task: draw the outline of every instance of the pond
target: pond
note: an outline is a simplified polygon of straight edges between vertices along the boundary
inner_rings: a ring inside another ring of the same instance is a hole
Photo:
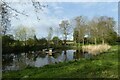
[[[20,70],[26,68],[27,66],[36,67],[41,67],[48,64],[53,64],[61,62],[69,61],[78,59],[83,58],[89,58],[93,56],[87,53],[83,53],[78,50],[65,50],[61,51],[63,50],[59,50],[57,51],[51,55],[49,55],[49,54],[38,51],[35,52],[31,51],[33,52],[23,53],[14,54],[14,53],[2,55],[2,71],[15,70]]]

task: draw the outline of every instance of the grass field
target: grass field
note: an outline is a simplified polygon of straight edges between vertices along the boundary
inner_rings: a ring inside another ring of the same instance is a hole
[[[66,62],[55,64],[47,65],[43,67],[39,68],[35,68],[29,67],[23,70],[17,71],[13,71],[3,72],[2,77],[9,80],[9,78],[23,78],[21,79],[26,78],[118,78],[118,46],[112,46],[110,50],[99,55],[95,56],[94,57],[90,59],[86,59],[82,58],[82,59],[76,61],[72,61]]]

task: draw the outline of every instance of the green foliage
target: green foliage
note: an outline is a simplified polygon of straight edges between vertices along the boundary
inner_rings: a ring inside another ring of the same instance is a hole
[[[41,45],[46,45],[47,43],[47,42],[46,38],[40,38],[42,39],[38,39],[38,44]]]
[[[2,38],[2,52],[4,53],[5,52],[9,52],[10,47],[13,46],[15,45],[13,45],[15,40],[14,39],[12,35],[3,35]],[[12,49],[11,48],[11,50],[12,50]]]
[[[61,45],[62,44],[60,39],[56,36],[54,36],[52,40],[55,46],[56,45]]]
[[[30,38],[27,40],[27,45],[32,46],[36,45],[35,44],[35,40]]]
[[[35,50],[33,51],[38,50],[48,47],[47,46],[47,40],[45,38],[37,39],[34,34],[34,38],[30,38],[25,41],[15,40],[13,36],[14,35],[4,35],[6,36],[2,36],[2,53],[4,54],[8,53],[6,54],[13,53],[19,53],[29,51],[33,50],[31,51]]]
[[[3,46],[7,46],[11,45],[14,41],[13,35],[6,35],[2,36],[2,44]]]
[[[117,42],[119,42],[120,44],[120,35],[118,35],[117,38]]]

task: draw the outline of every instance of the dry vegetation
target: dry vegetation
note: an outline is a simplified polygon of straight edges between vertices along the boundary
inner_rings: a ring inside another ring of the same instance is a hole
[[[89,53],[90,54],[96,55],[107,51],[111,48],[111,46],[107,44],[101,44],[97,45],[90,45],[82,46],[83,51],[85,51]]]

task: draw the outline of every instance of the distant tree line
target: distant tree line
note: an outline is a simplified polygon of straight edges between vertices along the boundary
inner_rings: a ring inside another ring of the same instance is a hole
[[[32,51],[41,50],[45,48],[49,48],[52,47],[56,48],[60,46],[61,44],[62,46],[62,40],[58,39],[60,38],[56,36],[52,38],[51,35],[52,35],[50,30],[50,33],[49,31],[48,37],[44,38],[37,38],[35,32],[36,31],[32,28],[29,28],[25,26],[21,26],[23,25],[19,26],[14,30],[14,35],[10,34],[4,35],[2,37],[2,49],[3,53],[7,53],[16,52],[16,53],[21,52],[26,52],[32,50]]]
[[[75,41],[77,42],[75,43],[83,43],[83,44],[88,42],[89,43],[98,44],[102,43],[102,44],[106,43],[111,44],[115,44],[118,39],[117,31],[116,33],[114,29],[116,27],[116,23],[112,17],[102,16],[98,17],[94,17],[94,18],[88,21],[87,19],[86,21],[86,17],[80,16],[78,17],[77,17],[73,20],[75,20],[75,25],[74,32],[73,36]]]
[[[49,27],[48,34],[49,35],[45,38],[42,38],[38,39],[35,33],[35,32],[34,28],[27,27],[22,25],[18,26],[14,31],[14,34],[10,34],[2,35],[2,45],[3,53],[18,52],[33,50],[42,50],[44,48],[48,48],[52,47],[57,49],[58,48],[62,48],[66,46],[67,46],[68,36],[69,35],[72,33],[73,33],[73,42],[75,42],[83,45],[86,44],[102,44],[106,43],[111,44],[117,44],[117,42],[120,42],[120,36],[115,32],[114,28],[116,25],[116,23],[112,17],[103,16],[92,18],[94,19],[88,20],[87,21],[87,17],[81,16],[77,16],[79,17],[76,17],[72,20],[71,21],[67,20],[63,20],[59,25],[59,32],[63,35],[63,39],[61,40],[58,35],[53,37],[53,33],[54,31],[52,27]]]

